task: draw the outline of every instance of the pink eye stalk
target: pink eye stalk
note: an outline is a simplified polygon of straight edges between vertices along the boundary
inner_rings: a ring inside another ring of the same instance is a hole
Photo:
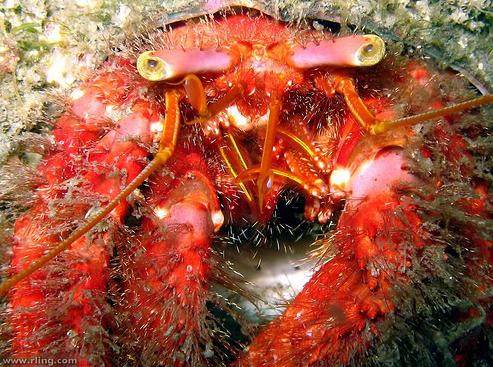
[[[224,71],[231,67],[232,63],[232,57],[226,53],[215,49],[204,50],[196,49],[188,50],[168,50],[146,51],[139,56],[137,62],[137,69],[140,75],[146,79],[152,81],[163,81],[177,79],[192,74],[201,74],[209,72],[215,73]]]
[[[381,38],[375,35],[354,35],[352,36],[337,38],[330,40],[322,41],[318,43],[309,43],[304,47],[297,47],[293,49],[293,53],[287,61],[294,67],[305,69],[317,67],[331,66],[338,67],[349,67],[372,66],[381,61],[385,54],[385,43]]]

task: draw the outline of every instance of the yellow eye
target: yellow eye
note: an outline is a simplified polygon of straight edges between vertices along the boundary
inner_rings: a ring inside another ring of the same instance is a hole
[[[153,51],[148,51],[143,53],[138,57],[137,64],[137,69],[140,75],[144,78],[150,81],[158,81],[166,79],[166,65],[164,61],[158,57],[152,56]]]
[[[366,41],[356,52],[356,58],[358,62],[359,66],[371,66],[376,64],[381,61],[384,56],[385,52],[385,44],[383,40],[379,37],[375,35],[365,35],[364,37]]]

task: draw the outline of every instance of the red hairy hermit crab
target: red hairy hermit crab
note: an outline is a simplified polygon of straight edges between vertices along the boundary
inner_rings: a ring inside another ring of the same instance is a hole
[[[387,52],[384,41],[376,35],[353,34],[341,36],[307,26],[294,28],[251,9],[236,9],[162,29],[128,45],[125,51],[110,58],[93,77],[71,93],[65,112],[54,124],[55,142],[39,166],[33,205],[15,220],[10,277],[0,285],[0,292],[8,299],[9,355],[19,357],[76,358],[78,366],[105,365],[192,366],[230,364],[238,366],[293,366],[385,363],[387,357],[402,362],[424,359],[435,364],[438,353],[421,354],[420,325],[443,327],[430,321],[437,312],[459,326],[475,321],[476,333],[488,334],[491,251],[491,178],[477,157],[487,148],[481,142],[488,131],[489,116],[476,108],[493,102],[493,95],[475,97],[459,77],[439,72],[430,64]],[[212,291],[212,282],[245,296],[244,287],[231,276],[224,260],[214,252],[214,238],[226,226],[239,227],[283,219],[276,208],[288,188],[304,199],[303,216],[310,222],[338,221],[336,227],[319,239],[318,264],[313,276],[280,315],[245,343],[246,335],[235,338],[225,319],[244,326],[234,307]],[[474,357],[474,334],[445,341],[454,363],[465,365]]]

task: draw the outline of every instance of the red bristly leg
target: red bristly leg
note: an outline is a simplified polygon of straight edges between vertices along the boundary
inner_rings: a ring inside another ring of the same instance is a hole
[[[102,138],[107,102],[118,108],[122,102],[107,100],[105,93],[109,90],[124,90],[119,73],[115,72],[110,75],[98,77],[91,86],[82,90],[83,95],[74,101],[70,112],[63,116],[55,126],[56,149],[41,165],[39,170],[48,183],[37,190],[38,200],[33,209],[16,221],[12,265],[12,272],[16,274],[39,258],[59,242],[61,237],[93,209],[94,202],[100,200],[102,205],[121,191],[121,187],[136,177],[143,168],[148,152],[136,142],[126,140],[130,136],[136,135],[144,142],[150,142],[150,123],[158,119],[158,115],[147,102],[134,102],[130,107],[132,112],[119,122],[117,130],[111,130]],[[51,264],[35,272],[33,276],[20,282],[12,288],[9,295],[11,310],[9,317],[12,333],[12,356],[26,358],[77,358],[77,366],[102,365],[105,360],[104,342],[105,338],[106,292],[108,277],[108,262],[111,252],[112,228],[122,222],[128,207],[127,202],[122,202],[112,213],[110,229],[79,238],[61,257]]]
[[[177,152],[178,161],[171,162],[165,173],[153,177],[150,188],[152,195],[148,203],[153,213],[143,219],[137,244],[134,248],[121,248],[124,289],[119,307],[123,324],[121,328],[124,344],[133,347],[145,365],[188,366],[210,365],[205,361],[216,357],[211,337],[214,332],[206,306],[209,295],[209,286],[213,271],[211,248],[214,231],[219,229],[223,220],[216,194],[210,180],[203,172],[207,172],[207,167],[198,154]]]
[[[414,207],[401,199],[395,190],[397,184],[410,183],[414,180],[402,167],[402,153],[398,151],[388,151],[380,154],[370,165],[355,173],[351,182],[352,198],[347,203],[338,225],[336,233],[328,242],[326,252],[332,256],[310,280],[281,316],[266,327],[250,346],[247,353],[237,362],[237,366],[307,366],[322,362],[328,365],[347,363],[355,352],[366,349],[372,337],[378,334],[378,321],[386,314],[393,311],[392,288],[397,282],[406,282],[405,270],[409,265],[409,249],[422,248],[424,244],[419,235],[420,220],[414,211]]]

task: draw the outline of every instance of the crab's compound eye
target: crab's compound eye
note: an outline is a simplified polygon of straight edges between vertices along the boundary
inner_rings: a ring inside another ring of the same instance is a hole
[[[357,64],[360,66],[371,66],[376,64],[381,61],[384,56],[385,52],[385,44],[383,40],[379,37],[375,35],[364,35],[365,43],[357,50],[356,54]]]
[[[148,59],[147,62],[147,69],[151,70],[155,70],[158,66],[159,64],[158,60],[152,59]]]
[[[153,56],[154,51],[148,51],[143,53],[138,57],[137,64],[137,69],[140,75],[147,80],[152,81],[158,81],[163,80],[167,78],[166,71],[166,65],[164,61],[158,57]]]

